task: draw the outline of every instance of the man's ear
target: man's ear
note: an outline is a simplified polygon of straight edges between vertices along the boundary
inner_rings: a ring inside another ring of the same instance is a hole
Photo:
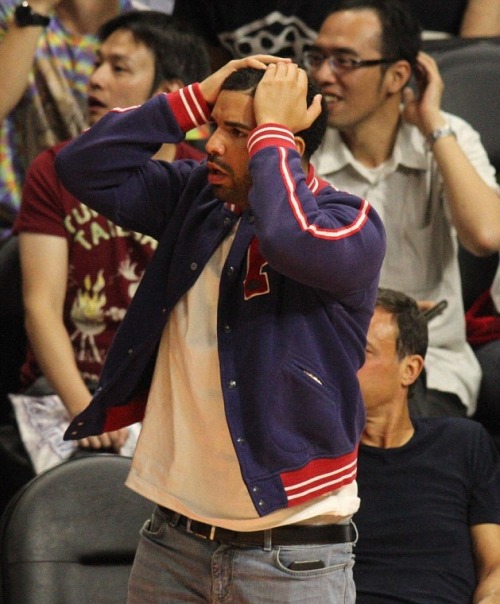
[[[296,136],[294,138],[296,147],[301,157],[303,157],[305,150],[305,143],[302,137]]]
[[[168,79],[170,80],[165,80],[157,87],[156,93],[164,92],[165,93],[169,93],[174,92],[178,90],[183,87],[184,87],[184,83],[179,79]]]
[[[407,86],[411,76],[412,71],[409,62],[405,60],[400,60],[391,65],[390,65],[386,72],[385,77],[387,83],[388,91],[392,94],[396,94],[402,91]]]
[[[406,356],[404,360],[404,365],[402,369],[401,375],[402,385],[409,386],[417,380],[421,373],[424,367],[424,360],[422,356],[415,354]]]

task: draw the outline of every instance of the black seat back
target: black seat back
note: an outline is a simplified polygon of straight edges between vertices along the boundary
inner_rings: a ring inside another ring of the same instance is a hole
[[[152,511],[153,504],[128,489],[124,484],[131,462],[130,458],[109,454],[94,454],[67,461],[39,475],[22,488],[10,502],[3,515],[0,531],[1,604],[125,604],[128,578],[139,537],[139,530]]]

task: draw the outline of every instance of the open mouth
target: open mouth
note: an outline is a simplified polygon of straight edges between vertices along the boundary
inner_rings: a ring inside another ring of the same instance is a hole
[[[209,174],[214,175],[227,176],[227,173],[222,170],[218,165],[212,162],[207,162],[207,167],[209,171]]]
[[[212,162],[207,162],[208,174],[207,180],[210,184],[215,185],[220,185],[228,179],[229,175],[216,164]]]
[[[89,110],[96,110],[105,109],[107,108],[105,104],[103,103],[98,99],[96,97],[90,96],[88,99],[88,104]]]

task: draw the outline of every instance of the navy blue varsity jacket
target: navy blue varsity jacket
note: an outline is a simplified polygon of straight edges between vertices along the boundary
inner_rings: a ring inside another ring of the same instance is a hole
[[[258,126],[248,138],[252,186],[249,196],[250,209],[243,213],[221,277],[218,305],[218,341],[222,390],[226,417],[245,483],[259,515],[302,503],[355,480],[359,436],[364,424],[364,410],[356,374],[363,361],[366,333],[373,310],[386,241],[380,218],[367,202],[317,179],[312,168],[305,176],[291,131],[281,125]],[[197,279],[206,263],[240,216],[214,197],[207,179],[207,166],[187,160],[169,163],[150,160],[162,143],[182,141],[185,132],[209,119],[210,111],[197,84],[168,95],[160,94],[137,108],[112,111],[58,154],[55,165],[60,178],[72,194],[122,227],[147,234],[160,242],[107,356],[100,383],[91,404],[70,425],[65,438],[77,439],[126,426],[142,419],[160,337],[171,310]]]

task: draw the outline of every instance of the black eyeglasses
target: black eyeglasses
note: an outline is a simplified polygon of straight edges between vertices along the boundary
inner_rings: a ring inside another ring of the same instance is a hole
[[[393,58],[385,58],[366,60],[352,58],[334,54],[326,55],[318,49],[311,49],[303,53],[303,62],[306,70],[313,72],[318,71],[326,60],[331,70],[346,73],[359,68],[394,63],[399,59]]]

